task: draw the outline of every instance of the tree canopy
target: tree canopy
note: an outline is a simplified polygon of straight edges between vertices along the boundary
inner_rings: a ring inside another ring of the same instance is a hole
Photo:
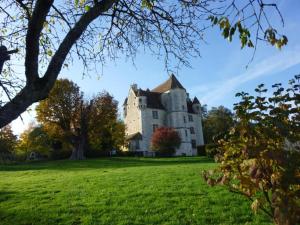
[[[233,127],[234,123],[233,114],[229,109],[223,106],[218,106],[220,107],[214,107],[205,114],[203,118],[203,126],[205,143],[208,144],[212,143],[216,143],[216,140],[221,137],[224,137],[225,134],[229,132],[229,130]]]
[[[51,90],[48,98],[40,102],[36,108],[38,121],[42,124],[44,129],[53,140],[57,140],[69,147],[69,149],[72,149],[71,159],[84,159],[87,152],[90,156],[94,156],[104,151],[107,152],[114,148],[118,149],[125,144],[125,127],[123,123],[118,120],[118,103],[108,92],[102,92],[95,96],[90,100],[85,100],[83,94],[75,83],[66,79],[60,79],[56,81],[53,89]]]
[[[27,159],[32,152],[39,154],[41,156],[49,158],[53,156],[52,145],[52,140],[48,133],[45,130],[43,126],[36,126],[32,125],[21,134],[17,145],[15,149],[15,153],[18,157],[19,159],[23,159],[23,160]]]
[[[17,141],[17,136],[13,134],[11,127],[8,125],[1,129],[0,130],[0,153],[12,153],[14,150],[15,145],[16,147]]]
[[[105,63],[109,59],[116,59],[120,54],[124,54],[129,58],[134,58],[138,50],[143,47],[164,59],[166,67],[181,65],[189,65],[189,57],[200,56],[200,45],[204,37],[205,30],[212,25],[218,25],[222,30],[222,35],[230,40],[235,33],[241,41],[241,46],[256,47],[258,40],[264,40],[279,47],[287,43],[287,38],[277,33],[268,15],[276,11],[281,16],[276,4],[272,2],[261,0],[234,1],[236,0],[208,0],[204,1],[190,0],[165,1],[161,0],[33,0],[1,0],[0,5],[0,43],[11,49],[18,48],[17,58],[24,64],[23,72],[20,77],[13,65],[8,63],[2,72],[0,89],[2,93],[2,99],[0,109],[0,127],[4,126],[16,118],[32,104],[46,98],[53,86],[63,66],[67,67],[72,61],[77,59],[81,60],[87,71],[96,65]],[[6,52],[1,60],[7,60],[8,51]]]

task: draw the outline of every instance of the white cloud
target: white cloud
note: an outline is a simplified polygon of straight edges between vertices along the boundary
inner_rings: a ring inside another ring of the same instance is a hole
[[[34,108],[35,110],[36,104],[35,104],[31,106],[26,112],[22,113],[22,119],[19,117],[11,123],[12,129],[15,135],[20,135],[24,130],[28,128],[29,124],[34,123],[35,123],[35,118],[36,114]]]
[[[221,101],[227,94],[235,90],[237,87],[250,81],[261,77],[284,71],[289,68],[298,64],[300,64],[300,46],[298,46],[293,48],[293,50],[287,50],[280,52],[253,65],[245,72],[236,76],[232,76],[231,78],[219,82],[198,86],[191,88],[196,95],[201,96],[200,100],[205,103],[209,103],[211,105]]]

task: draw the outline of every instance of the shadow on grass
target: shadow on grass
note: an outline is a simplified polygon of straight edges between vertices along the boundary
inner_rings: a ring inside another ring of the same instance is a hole
[[[17,193],[15,192],[10,192],[4,191],[0,191],[0,203],[6,201],[11,198],[15,196],[14,195]]]
[[[153,166],[181,165],[187,164],[210,163],[215,163],[212,159],[205,157],[184,157],[162,158],[155,158],[133,157],[113,157],[109,158],[90,159],[78,161],[65,160],[33,162],[20,164],[8,165],[0,165],[0,171],[13,171],[36,170],[66,170],[99,169],[108,168],[106,169],[115,168],[138,167]]]

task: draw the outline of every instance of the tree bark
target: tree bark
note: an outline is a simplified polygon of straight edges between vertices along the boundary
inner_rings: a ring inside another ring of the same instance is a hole
[[[72,152],[70,159],[73,160],[84,160],[85,158],[84,154],[86,145],[86,141],[82,136],[82,134],[80,137],[76,137],[79,139],[76,145],[73,149]]]
[[[72,154],[70,158],[72,160],[80,160],[85,159],[85,155],[84,154],[88,147],[88,127],[90,116],[91,108],[93,105],[93,101],[89,101],[91,102],[87,105],[84,104],[83,100],[81,101],[80,120],[80,126],[77,130],[77,134],[75,138],[75,141],[76,147],[73,149]]]

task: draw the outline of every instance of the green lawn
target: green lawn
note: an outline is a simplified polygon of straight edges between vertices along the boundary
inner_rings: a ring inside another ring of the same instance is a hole
[[[222,187],[209,188],[200,176],[202,170],[216,167],[215,163],[204,157],[196,157],[194,158],[164,158],[160,159],[148,158],[122,158],[100,159],[81,161],[62,161],[40,162],[22,165],[12,165],[0,166],[0,224],[14,225],[25,224],[107,224],[162,224],[166,225],[203,224],[270,224],[266,218],[252,214],[250,210],[249,202],[241,196],[230,193]]]

